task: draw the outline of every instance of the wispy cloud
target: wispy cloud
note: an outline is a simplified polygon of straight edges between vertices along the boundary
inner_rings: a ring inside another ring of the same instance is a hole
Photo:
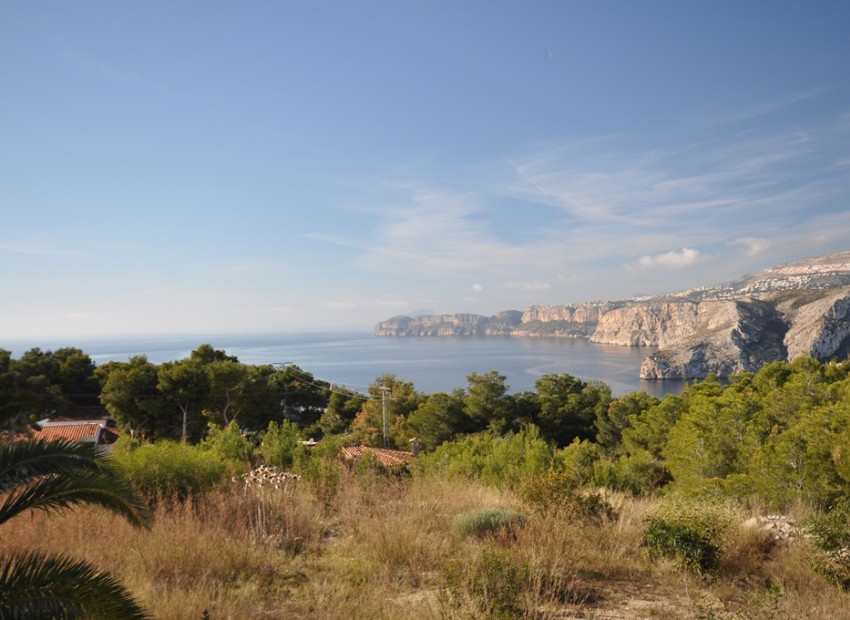
[[[650,256],[651,255],[642,256],[636,261],[628,266],[640,270],[665,269],[679,269],[693,265],[703,258],[700,251],[686,247],[679,251],[670,251]]]
[[[313,237],[355,250],[359,256],[352,266],[366,273],[388,274],[414,282],[439,283],[444,295],[462,299],[472,291],[470,302],[496,298],[498,290],[516,300],[604,298],[617,295],[613,288],[642,290],[675,289],[692,283],[695,277],[718,282],[786,253],[792,238],[800,240],[803,254],[838,241],[831,231],[819,230],[824,218],[833,213],[840,231],[846,230],[842,216],[850,193],[850,179],[836,163],[850,159],[850,129],[833,120],[817,125],[745,130],[739,127],[646,149],[624,136],[607,136],[570,143],[534,145],[523,153],[469,166],[465,175],[456,169],[442,184],[410,174],[404,182],[390,178],[372,189],[373,200],[362,213],[373,224],[365,235],[350,235],[333,232]],[[497,225],[498,218],[507,216],[507,225]]]
[[[734,239],[728,242],[730,246],[739,248],[741,252],[747,256],[757,256],[761,254],[769,248],[771,244],[769,240],[762,237],[747,237],[745,238]]]

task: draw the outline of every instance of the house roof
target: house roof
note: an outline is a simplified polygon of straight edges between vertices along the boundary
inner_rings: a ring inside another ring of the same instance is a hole
[[[381,448],[376,448],[365,446],[352,446],[342,448],[342,456],[347,461],[355,461],[369,454],[375,457],[378,462],[383,466],[389,468],[406,466],[410,464],[415,456],[410,452]]]
[[[99,424],[95,423],[85,423],[83,424],[51,425],[30,432],[29,437],[35,440],[54,441],[60,440],[73,441],[98,441],[100,432],[103,427]]]
[[[112,444],[119,438],[119,430],[111,424],[107,418],[90,420],[77,420],[61,418],[53,418],[39,422],[39,429],[31,429],[28,433],[18,436],[22,440],[32,440],[55,441],[59,440],[85,442],[95,442],[99,444]]]

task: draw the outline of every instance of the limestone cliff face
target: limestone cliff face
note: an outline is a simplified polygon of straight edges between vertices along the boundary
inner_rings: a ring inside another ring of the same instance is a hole
[[[654,346],[663,347],[692,335],[700,325],[702,312],[700,303],[684,301],[685,302],[651,303],[653,302],[631,304],[619,309],[615,309],[603,315],[589,341],[601,344],[610,344],[628,346]]]
[[[602,302],[598,303],[588,303],[572,305],[533,305],[522,313],[522,323],[563,321],[581,323],[597,323],[604,314],[613,308],[617,307],[617,304],[610,302]]]
[[[520,322],[522,313],[515,311],[506,311],[490,317],[473,314],[460,314],[412,317],[398,316],[377,324],[374,329],[374,333],[379,336],[489,336],[510,335],[514,329]]]
[[[664,348],[644,359],[640,371],[641,378],[652,379],[683,379],[702,378],[711,373],[724,377],[743,371],[755,372],[765,363],[786,358],[787,352],[783,339],[788,327],[782,315],[772,304],[758,300],[747,300],[699,303],[697,308],[686,308],[683,319],[677,322],[682,328],[690,321],[690,333],[679,332],[674,338],[668,333],[664,336],[672,339],[665,342],[661,337],[658,344]]]
[[[726,284],[687,290],[664,296],[638,298],[625,302],[596,302],[568,305],[533,305],[523,312],[508,311],[490,317],[468,314],[416,317],[399,316],[377,324],[374,334],[388,336],[499,336],[587,338],[594,343],[628,346],[654,346],[660,349],[644,360],[640,372],[642,378],[701,378],[710,372],[725,377],[741,371],[755,371],[765,363],[808,355],[824,362],[832,358],[845,359],[850,355],[850,250],[780,265]]]
[[[549,337],[578,338],[587,338],[594,332],[601,317],[610,310],[621,305],[613,302],[590,302],[576,305],[534,305],[522,313],[521,325],[514,330],[513,335],[532,338]]]
[[[824,361],[834,358],[846,358],[850,352],[850,288],[844,288],[832,294],[796,308],[780,308],[785,309],[789,318],[790,326],[784,340],[789,360],[804,355]]]

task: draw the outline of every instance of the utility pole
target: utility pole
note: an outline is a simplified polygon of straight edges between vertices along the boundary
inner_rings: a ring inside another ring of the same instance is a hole
[[[384,386],[379,387],[382,393],[382,402],[383,424],[383,447],[388,449],[389,443],[388,432],[387,405],[390,388]]]

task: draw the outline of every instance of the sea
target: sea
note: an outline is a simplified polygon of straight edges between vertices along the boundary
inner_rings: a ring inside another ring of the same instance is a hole
[[[63,347],[76,347],[86,352],[97,365],[112,361],[127,361],[133,356],[144,355],[153,363],[184,359],[201,344],[209,344],[248,364],[296,365],[316,378],[362,393],[381,375],[390,374],[413,383],[416,389],[427,394],[467,387],[467,377],[472,373],[483,373],[494,370],[504,375],[510,393],[534,390],[535,381],[545,373],[567,373],[584,381],[599,380],[608,385],[615,397],[641,390],[658,397],[681,392],[686,382],[673,380],[640,380],[639,370],[642,359],[656,350],[652,347],[626,347],[594,344],[581,339],[498,337],[380,337],[364,331],[317,331],[256,334],[137,336],[35,341],[31,340],[0,342],[0,347],[10,350],[15,358],[35,347],[48,351]]]

